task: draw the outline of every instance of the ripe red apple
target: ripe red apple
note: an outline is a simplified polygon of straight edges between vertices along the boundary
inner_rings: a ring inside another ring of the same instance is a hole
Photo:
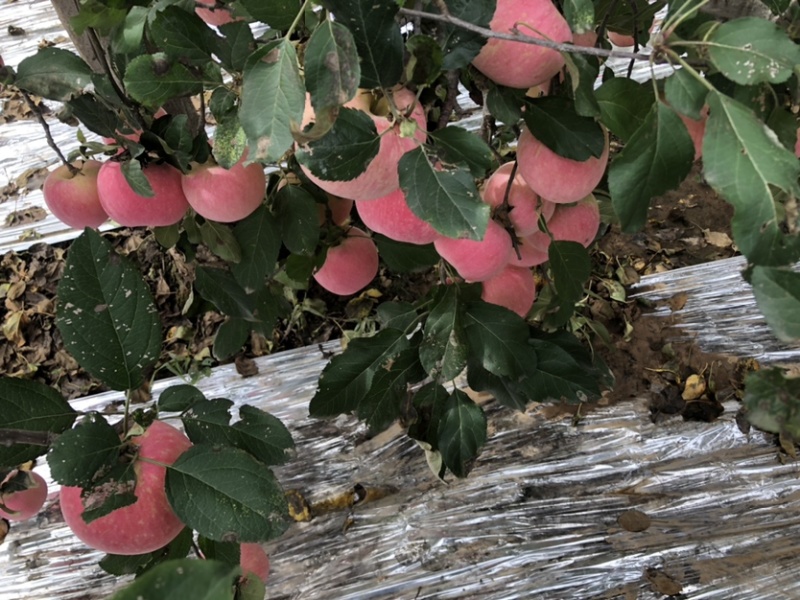
[[[154,421],[142,435],[132,438],[130,442],[139,447],[134,466],[137,479],[134,493],[138,499],[135,503],[118,509],[87,524],[82,517],[84,510],[80,487],[62,486],[60,494],[61,511],[67,524],[76,536],[88,546],[107,553],[126,555],[142,554],[159,549],[174,539],[184,527],[169,505],[165,491],[166,469],[145,459],[164,464],[171,464],[192,445],[188,438],[179,430],[161,421]]]
[[[621,48],[625,48],[634,47],[636,39],[631,35],[627,35],[612,31],[607,31],[607,36],[610,42],[614,45]]]
[[[490,79],[501,85],[523,89],[535,86],[553,77],[564,65],[564,59],[560,53],[554,50],[514,41],[495,39],[489,39],[472,62],[475,67]],[[512,33],[512,29],[517,23],[519,32],[528,36],[550,40],[556,42],[568,42],[572,40],[572,33],[567,22],[551,0],[497,0],[495,13],[490,23],[490,29],[495,32]]]
[[[107,161],[101,168],[98,175],[98,192],[100,203],[111,219],[124,226],[166,226],[178,223],[190,207],[181,187],[182,173],[168,164],[150,164],[143,167],[142,171],[152,187],[155,195],[151,197],[144,197],[137,194],[130,187],[121,170],[121,163],[114,161]]]
[[[352,226],[339,244],[328,249],[325,261],[321,267],[313,274],[314,279],[325,289],[335,294],[344,296],[353,294],[367,286],[377,274],[379,263],[377,247],[371,238],[362,230]]]
[[[424,109],[416,100],[415,94],[406,88],[399,88],[390,93],[398,110],[404,112],[413,105],[410,118],[418,124],[413,137],[401,137],[399,124],[393,122],[391,113],[386,113],[385,102],[375,101],[370,93],[361,93],[354,99],[344,105],[349,108],[356,108],[365,112],[371,117],[380,136],[380,144],[378,153],[361,174],[349,181],[332,181],[319,178],[301,163],[301,168],[308,177],[323,190],[334,195],[355,200],[369,200],[383,197],[400,187],[399,182],[398,165],[401,157],[408,152],[426,141],[426,120]],[[304,124],[313,120],[308,102]]]
[[[196,14],[208,24],[214,26],[218,26],[241,19],[233,17],[228,9],[216,9],[212,10],[199,7],[195,9]],[[200,3],[209,6],[213,6],[216,4],[216,0],[196,0]]]
[[[518,239],[517,249],[519,250],[519,256],[512,249],[512,254],[508,264],[511,266],[522,267],[532,267],[546,263],[549,259],[547,248],[550,238],[538,230],[529,235]],[[541,236],[545,236],[543,240]]]
[[[609,154],[609,142],[608,131],[604,129],[605,139],[605,147],[600,157],[591,157],[585,161],[572,160],[558,155],[533,136],[527,128],[523,128],[517,147],[518,172],[531,188],[543,198],[556,203],[569,203],[578,201],[590,194],[601,180],[607,166]]]
[[[354,202],[352,199],[343,198],[330,194],[326,194],[327,200],[325,204],[318,204],[318,209],[319,221],[320,227],[326,223],[328,216],[328,211],[330,211],[330,217],[333,224],[338,226],[342,226],[348,221]]]
[[[595,238],[600,225],[600,215],[598,202],[592,194],[574,204],[558,206],[554,214],[547,224],[554,239],[560,241],[571,241],[579,243],[587,248]],[[542,232],[536,232],[530,236],[529,240],[533,246],[537,247],[540,251],[547,252],[550,242],[549,236]]]
[[[213,221],[227,223],[240,220],[248,216],[256,210],[263,200],[266,187],[266,178],[262,164],[254,163],[247,166],[241,160],[230,169],[226,169],[211,161],[201,165],[194,165],[189,173],[182,176],[181,184],[183,192],[190,206],[200,215]]]
[[[484,301],[506,307],[524,318],[532,308],[536,295],[535,277],[529,268],[508,265],[496,275],[482,283],[482,292],[481,297]]]
[[[240,564],[245,578],[249,574],[257,576],[262,582],[266,582],[270,571],[270,564],[269,557],[260,544],[256,543],[242,543],[240,546]]]
[[[102,163],[92,160],[86,161],[77,161],[72,165],[80,170],[77,174],[73,174],[66,165],[61,165],[48,175],[43,185],[43,193],[45,201],[49,209],[59,220],[73,228],[80,229],[87,227],[96,228],[108,219],[108,215],[100,203],[97,180]]]
[[[510,208],[509,219],[518,236],[526,236],[538,230],[538,220],[541,208],[542,214],[547,221],[555,209],[555,203],[543,201],[537,195],[517,172],[508,194],[508,200]],[[485,202],[495,209],[503,204],[514,162],[507,162],[500,166],[488,179],[483,190],[482,197]]]
[[[10,521],[20,521],[28,519],[37,514],[43,506],[48,494],[48,487],[46,481],[36,472],[30,471],[27,473],[32,482],[32,486],[24,490],[0,495],[0,502],[7,510],[0,509],[0,517],[4,518]]]
[[[694,160],[698,160],[702,155],[702,147],[708,115],[708,106],[706,105],[702,108],[700,119],[693,119],[679,113],[678,115],[685,125],[692,140],[695,150]]]
[[[473,240],[442,237],[437,238],[433,243],[437,252],[458,271],[459,275],[466,281],[477,282],[484,281],[499,273],[512,257],[512,246],[511,239],[507,231],[494,220],[489,220],[483,240],[477,241]]]
[[[408,206],[403,189],[399,189],[383,197],[375,200],[359,201],[355,203],[359,216],[366,226],[375,232],[385,235],[391,239],[402,242],[421,245],[428,244],[441,236],[433,227],[415,215]]]
[[[596,31],[591,30],[578,34],[573,34],[573,44],[577,46],[586,47],[593,47],[596,45],[598,36]]]

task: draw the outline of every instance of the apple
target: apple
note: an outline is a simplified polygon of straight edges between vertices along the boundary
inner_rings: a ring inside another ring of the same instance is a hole
[[[506,307],[524,318],[532,308],[536,295],[535,277],[529,268],[508,265],[495,276],[486,280],[482,284],[482,292],[481,297],[484,301]]]
[[[490,79],[503,86],[525,89],[535,86],[549,79],[559,72],[566,62],[558,51],[525,43],[496,39],[489,39],[472,62],[475,67]],[[495,32],[510,33],[517,23],[519,32],[527,36],[545,39],[560,43],[572,41],[572,33],[567,22],[551,0],[497,0],[495,13],[490,23],[490,29]]]
[[[526,236],[538,230],[538,222],[540,211],[545,220],[549,219],[555,209],[555,203],[540,200],[538,196],[517,172],[508,194],[509,212],[509,219],[518,236]],[[514,162],[507,162],[502,165],[490,176],[485,185],[482,195],[483,201],[490,205],[495,210],[503,204]]]
[[[132,190],[122,172],[120,162],[108,161],[100,169],[97,182],[100,202],[109,217],[121,225],[130,227],[139,226],[168,226],[177,223],[182,219],[189,207],[181,185],[182,175],[180,171],[165,163],[159,164],[149,164],[143,167],[142,171],[153,189],[154,197],[142,197]]]
[[[239,18],[234,18],[228,9],[224,8],[217,8],[213,10],[199,7],[194,10],[199,17],[209,25],[218,26],[239,20]],[[201,4],[209,6],[213,6],[216,4],[216,0],[196,0]]]
[[[702,155],[702,144],[709,112],[709,105],[704,105],[700,112],[700,119],[694,119],[678,113],[678,115],[685,125],[695,148],[695,153],[694,160],[698,160]]]
[[[142,435],[131,438],[131,443],[139,448],[133,467],[136,474],[135,503],[118,509],[87,524],[82,517],[84,510],[80,487],[62,486],[60,493],[61,510],[66,523],[76,536],[88,546],[107,553],[123,555],[143,554],[162,548],[176,537],[184,527],[169,505],[165,490],[166,468],[154,463],[171,464],[192,445],[188,438],[179,430],[161,421],[154,421]]]
[[[549,237],[537,230],[537,231],[527,236],[518,239],[517,250],[520,252],[518,257],[516,251],[512,250],[512,254],[508,264],[511,266],[522,267],[531,267],[540,265],[546,263],[549,259],[548,253]],[[544,239],[540,238],[544,235]]]
[[[632,35],[627,35],[612,31],[607,31],[607,36],[610,42],[615,46],[622,48],[626,48],[633,47],[636,41]]]
[[[573,44],[577,46],[586,47],[594,47],[597,43],[598,36],[596,31],[592,30],[581,33],[573,33]]]
[[[31,485],[27,489],[0,495],[0,502],[7,510],[0,507],[0,517],[4,518],[10,521],[20,521],[28,519],[36,515],[43,506],[48,494],[48,487],[46,482],[42,476],[37,473],[32,471],[27,472]]]
[[[428,244],[441,236],[433,227],[415,215],[408,206],[405,195],[401,188],[377,200],[356,201],[357,212],[363,223],[373,231],[384,235],[397,241],[420,245]]]
[[[391,113],[387,111],[385,99],[377,100],[369,93],[362,92],[343,106],[364,111],[372,118],[380,138],[379,152],[368,165],[363,173],[348,181],[337,181],[325,180],[315,175],[301,162],[300,167],[308,177],[312,181],[327,193],[357,201],[381,198],[399,188],[398,164],[402,156],[407,152],[414,149],[426,140],[426,119],[423,107],[417,102],[415,94],[406,88],[398,88],[391,92],[392,99],[399,111],[404,113],[413,106],[410,117],[416,124],[416,130],[411,137],[401,137],[399,124],[393,121]],[[304,125],[313,120],[313,113],[310,109],[310,102],[307,102],[307,110],[304,119]]]
[[[256,543],[242,543],[240,546],[240,565],[245,577],[252,573],[265,583],[268,577],[270,570],[270,564],[269,557],[260,544]]]
[[[479,241],[467,239],[440,237],[433,242],[435,248],[439,255],[452,265],[464,280],[472,282],[479,282],[490,278],[499,273],[512,257],[513,250],[510,235],[500,224],[493,220],[489,220],[483,239]]]
[[[379,265],[378,251],[374,241],[362,230],[352,226],[339,244],[328,249],[324,263],[313,275],[314,279],[325,289],[337,295],[344,296],[353,294],[367,286],[377,274]]]
[[[72,166],[80,170],[74,175],[66,165],[61,165],[46,176],[43,186],[43,195],[48,208],[56,218],[73,228],[80,229],[87,227],[95,228],[108,220],[108,215],[101,204],[98,194],[98,173],[103,163],[93,160],[73,162]]]
[[[194,165],[190,172],[182,176],[181,185],[184,194],[190,206],[200,215],[209,220],[225,223],[241,220],[254,212],[262,203],[266,187],[266,177],[262,164],[254,163],[244,166],[243,158],[228,170],[211,161],[201,165]]]
[[[324,225],[328,219],[328,212],[330,212],[331,222],[337,226],[343,226],[348,221],[354,202],[352,199],[343,198],[330,194],[326,194],[327,200],[325,204],[319,203],[318,208],[319,222],[320,226]]]
[[[800,128],[798,128],[797,131],[797,141],[796,141],[794,150],[797,157],[800,158]]]
[[[591,157],[585,161],[572,160],[558,155],[533,136],[527,128],[523,128],[518,144],[517,152],[518,172],[528,185],[541,197],[556,203],[571,203],[582,199],[592,192],[602,178],[608,162],[609,152],[609,140],[608,131],[604,129],[605,141],[604,149],[600,157]]]
[[[558,206],[555,212],[547,224],[553,239],[560,241],[573,241],[588,247],[596,237],[600,224],[600,215],[598,202],[592,194],[574,204]],[[545,233],[537,231],[528,238],[532,246],[546,253],[550,243],[550,237]]]

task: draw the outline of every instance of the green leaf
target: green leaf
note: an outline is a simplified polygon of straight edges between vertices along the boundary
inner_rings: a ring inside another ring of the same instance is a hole
[[[487,392],[492,394],[499,403],[513,410],[524,411],[531,399],[522,386],[508,377],[495,375],[470,360],[468,363],[467,382],[471,389],[481,392]],[[537,355],[533,352],[534,360]]]
[[[570,101],[557,97],[545,97],[528,102],[527,109],[523,115],[526,125],[535,138],[558,155],[575,161],[585,161],[592,157],[601,157],[605,147],[605,136],[602,128],[593,118],[580,116],[575,110]]]
[[[316,417],[326,417],[349,413],[356,410],[371,388],[373,379],[378,370],[390,368],[393,361],[404,350],[410,347],[410,342],[403,331],[391,329],[384,329],[371,338],[358,338],[351,341],[343,353],[332,358],[323,371],[319,381],[319,386],[309,405],[310,415]]]
[[[529,358],[526,347],[528,336],[528,327],[525,321],[514,312],[499,306],[480,301],[468,303],[464,319],[465,332],[467,333],[471,371],[475,362],[483,369],[497,376],[503,376],[515,379],[523,375],[524,371],[520,368],[519,359]],[[530,367],[535,368],[535,355],[531,365],[528,361]]]
[[[594,6],[591,0],[565,0],[563,6],[564,16],[573,32],[577,34],[593,31],[595,26],[595,17]]]
[[[167,388],[158,396],[158,407],[159,411],[175,412],[182,412],[188,409],[197,402],[205,400],[205,396],[199,389],[192,385],[186,384],[177,384]]]
[[[277,218],[272,214],[266,206],[261,205],[248,217],[236,224],[233,233],[241,250],[241,261],[231,266],[231,271],[236,280],[248,291],[254,291],[264,284],[265,277],[274,272],[281,245],[281,232]]]
[[[602,121],[610,131],[624,142],[629,142],[632,136],[640,129],[651,112],[655,99],[652,86],[649,82],[639,83],[627,78],[613,78],[604,82],[596,91],[596,96],[600,108]]]
[[[133,54],[139,52],[142,46],[144,39],[144,29],[148,18],[149,10],[143,6],[133,6],[126,16],[121,26],[113,34],[111,47],[114,53],[119,54]]]
[[[481,178],[485,176],[487,171],[492,168],[494,161],[492,150],[479,136],[460,127],[454,126],[449,126],[431,133],[429,137],[434,143],[439,156],[443,161],[454,164],[462,164],[467,166],[474,177]]]
[[[208,444],[198,444],[185,451],[166,472],[166,492],[170,505],[181,520],[202,535],[217,541],[261,542],[278,537],[288,528],[288,508],[285,494],[269,468],[246,452],[237,448],[212,446]]]
[[[334,14],[336,21],[347,27],[352,34],[361,60],[361,77],[359,88],[381,88],[389,89],[400,81],[403,71],[403,41],[400,29],[395,20],[398,9],[395,0],[325,0],[320,3]]]
[[[411,422],[408,429],[408,435],[413,439],[429,444],[435,452],[438,448],[438,433],[440,421],[450,397],[449,393],[442,385],[435,382],[429,382],[423,386],[414,394],[412,406],[407,417]]]
[[[240,263],[242,257],[239,245],[231,229],[228,225],[209,220],[205,220],[198,228],[202,243],[204,243],[212,253],[226,261],[234,263]]]
[[[134,504],[138,501],[137,497],[134,492],[136,483],[136,474],[132,462],[118,463],[91,482],[92,488],[83,490],[82,499],[85,509],[81,516],[85,523],[89,524],[93,521],[109,514],[115,510]]]
[[[520,90],[498,86],[493,86],[489,89],[486,102],[489,112],[500,121],[508,125],[516,124],[522,117],[523,112],[522,109],[526,102],[525,90]]]
[[[379,305],[376,310],[376,315],[383,327],[403,331],[407,331],[418,319],[417,310],[412,304],[405,302],[388,301]]]
[[[590,258],[587,250],[582,244],[575,242],[553,240],[548,247],[548,258],[553,277],[553,282],[557,293],[562,302],[574,304],[584,296],[584,286],[591,274],[592,267]]]
[[[482,202],[472,177],[468,172],[460,169],[437,171],[421,147],[408,152],[400,159],[399,168],[400,184],[410,209],[419,217],[429,223],[438,231],[447,237],[481,240],[488,224],[490,209],[488,205]]]
[[[225,39],[217,39],[216,46],[216,53],[226,68],[235,71],[243,71],[245,67],[248,56],[256,50],[257,46],[251,29],[248,23],[241,21],[237,21],[221,25],[219,28]]]
[[[196,63],[209,60],[215,48],[217,36],[196,13],[187,11],[175,5],[169,6],[158,12],[148,27],[151,40],[170,58]]]
[[[148,288],[136,267],[114,251],[110,244],[96,232],[87,228],[71,245],[64,274],[58,286],[58,300],[56,323],[64,342],[65,347],[88,372],[111,388],[117,390],[135,389],[145,381],[145,374],[158,358],[161,346],[161,325],[157,309]]]
[[[191,598],[195,600],[234,600],[234,587],[232,583],[241,570],[218,561],[189,559],[183,559],[166,561],[153,568],[129,585],[113,595],[110,600],[156,600],[166,598]]]
[[[792,152],[783,147],[771,132],[748,110],[735,101],[717,92],[708,95],[710,111],[703,143],[704,175],[711,186],[736,209],[731,223],[734,239],[739,249],[751,262],[765,266],[786,264],[800,258],[800,246],[797,236],[790,238],[782,233],[782,217],[773,196],[772,186],[796,197],[800,197],[800,188],[797,181],[800,173],[800,164]]]
[[[39,49],[36,54],[25,58],[19,63],[14,84],[19,88],[47,99],[65,102],[81,94],[92,82],[92,72],[90,68],[82,59],[72,52],[53,47]]]
[[[361,68],[353,36],[343,24],[325,19],[313,32],[306,47],[304,64],[306,83],[306,88],[310,94],[312,107],[317,111],[324,108],[340,106],[355,97],[361,76]]]
[[[428,35],[417,34],[410,37],[406,43],[406,50],[409,56],[405,69],[405,79],[418,85],[427,84],[432,84],[441,74],[443,58],[442,50],[436,40]]]
[[[676,71],[666,79],[664,87],[666,100],[676,111],[690,118],[697,120],[701,118],[701,110],[705,102],[708,91],[707,87],[685,68]]]
[[[565,54],[565,60],[576,111],[579,116],[592,118],[601,116],[601,110],[594,89],[599,71],[599,61],[594,57],[590,57],[579,54]]]
[[[438,428],[438,449],[441,453],[445,466],[458,477],[466,477],[472,468],[479,453],[487,438],[487,421],[483,410],[477,405],[463,392],[456,388],[451,395],[445,406]]]
[[[285,30],[289,28],[293,22],[295,17],[300,12],[300,4],[299,0],[269,0],[267,3],[263,0],[238,0],[241,4],[250,15],[255,19],[264,23],[277,30]]]
[[[571,352],[558,344],[554,340],[540,339],[530,339],[529,344],[536,350],[537,360],[537,371],[536,376],[527,382],[526,388],[530,393],[531,401],[543,402],[549,400],[575,402],[582,402],[598,397],[600,393],[597,373],[587,370],[585,365],[578,362]]]
[[[427,270],[439,262],[440,258],[433,244],[419,245],[400,242],[376,233],[373,238],[378,247],[380,258],[393,272],[402,273],[420,272]]]
[[[251,331],[251,324],[243,319],[234,317],[229,317],[218,328],[214,338],[213,353],[216,358],[223,361],[228,359],[235,355],[242,349],[250,335]]]
[[[195,287],[202,297],[211,302],[225,315],[238,317],[250,321],[256,320],[253,314],[253,300],[234,279],[231,274],[221,269],[206,267],[197,267],[196,272]]]
[[[443,35],[442,45],[444,54],[442,68],[444,70],[453,70],[465,68],[477,55],[487,40],[478,33],[465,30],[464,28],[445,24],[441,28]],[[496,0],[448,0],[446,4],[450,14],[467,22],[488,29],[496,8]]]
[[[278,192],[275,198],[277,223],[283,242],[290,251],[296,254],[311,255],[315,251],[319,238],[320,230],[317,204],[312,196],[305,190],[297,186],[287,185]]]
[[[647,26],[652,20],[655,14],[667,4],[666,0],[628,0],[621,2],[614,0],[595,0],[595,15],[604,15],[606,29],[626,33],[631,33],[636,25],[640,29]]]
[[[319,140],[311,141],[296,152],[297,160],[314,174],[322,179],[332,181],[346,181],[354,179],[363,173],[367,167],[378,154],[380,146],[380,140],[374,121],[363,111],[342,107],[331,130]]]
[[[106,137],[113,137],[116,130],[122,127],[122,122],[117,114],[99,101],[94,95],[86,94],[81,94],[72,98],[67,103],[73,114],[81,123],[81,125],[99,135]]]
[[[780,368],[775,367],[750,373],[745,380],[745,394],[743,400],[743,405],[746,410],[749,421],[758,428],[774,433],[787,433],[795,440],[800,438],[800,379],[793,377],[786,377]]]
[[[268,466],[279,465],[283,464],[294,455],[294,443],[291,433],[279,419],[264,411],[249,405],[243,405],[239,412],[240,420],[233,424],[233,428],[237,434],[236,441],[236,446],[243,449]]]
[[[198,545],[205,558],[208,559],[220,561],[231,566],[236,566],[240,565],[241,555],[241,544],[234,542],[222,542],[211,540],[203,536],[198,536]]]
[[[87,487],[94,480],[97,473],[108,470],[116,464],[121,446],[120,437],[111,425],[102,417],[97,414],[90,414],[85,417],[73,428],[62,433],[51,447],[48,457],[52,478],[61,485]]]
[[[608,175],[609,188],[615,212],[619,218],[623,231],[630,232],[637,231],[645,224],[650,199],[678,186],[688,174],[694,159],[694,147],[685,127],[675,112],[660,101],[653,108],[644,122],[611,164]]]
[[[148,570],[168,560],[173,560],[186,557],[192,547],[192,531],[185,527],[179,535],[163,548],[148,553],[136,555],[121,555],[107,554],[97,565],[107,573],[118,576],[134,574],[138,577]]]
[[[39,382],[7,377],[0,377],[0,428],[37,432],[47,432],[58,434],[68,429],[78,415],[67,401],[54,389]],[[15,444],[7,445],[0,443],[0,468],[12,468],[46,453],[49,448],[45,445]]]
[[[239,118],[250,142],[249,159],[265,162],[278,160],[293,144],[292,127],[298,128],[302,120],[305,101],[305,90],[300,74],[297,58],[293,44],[287,39],[263,47],[251,55],[244,70]]]
[[[800,47],[788,37],[787,32],[774,23],[760,18],[746,17],[724,23],[715,29],[707,43],[709,60],[728,78],[741,85],[752,85],[764,82],[781,83],[787,81],[800,61]]]
[[[793,342],[800,339],[800,273],[794,271],[789,268],[771,267],[757,265],[752,268],[749,278],[759,309],[764,316],[772,331],[779,339],[785,342]]]
[[[163,52],[152,54],[147,54],[136,57],[128,64],[123,81],[130,97],[148,108],[155,109],[161,106],[169,100],[174,98],[198,94],[203,91],[203,81],[191,73],[188,68],[179,62],[173,61]]]
[[[121,162],[121,170],[128,184],[137,195],[147,198],[152,198],[155,194],[148,180],[143,172],[141,164],[137,159]]]
[[[420,361],[427,372],[434,380],[449,381],[459,375],[466,365],[469,348],[465,331],[462,323],[463,317],[460,301],[460,288],[455,285],[442,285],[436,290],[428,317],[423,328],[424,337],[419,352]]]

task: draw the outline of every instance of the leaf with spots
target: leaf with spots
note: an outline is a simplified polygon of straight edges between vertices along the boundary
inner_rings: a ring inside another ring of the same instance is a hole
[[[135,389],[143,383],[148,371],[158,358],[162,341],[161,324],[157,309],[149,290],[135,266],[129,261],[115,252],[109,243],[96,232],[88,228],[73,243],[70,248],[64,274],[59,284],[56,323],[67,349],[83,368],[110,388],[117,390]]]
[[[231,582],[240,571],[239,567],[232,567],[218,560],[200,560],[184,558],[164,562],[149,570],[131,584],[113,595],[110,600],[136,600],[158,598],[191,598],[195,600],[233,600],[235,589]]]

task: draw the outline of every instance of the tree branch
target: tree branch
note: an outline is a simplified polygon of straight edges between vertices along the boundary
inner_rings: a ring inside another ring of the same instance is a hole
[[[50,129],[45,119],[39,106],[37,106],[29,94],[24,90],[17,88],[28,106],[42,127],[48,144],[54,151],[63,164],[67,166],[68,169],[74,176],[79,170],[69,163],[52,137]]]
[[[16,444],[27,444],[39,446],[50,446],[58,436],[48,431],[36,431],[0,428],[0,446],[4,446],[9,447]]]

